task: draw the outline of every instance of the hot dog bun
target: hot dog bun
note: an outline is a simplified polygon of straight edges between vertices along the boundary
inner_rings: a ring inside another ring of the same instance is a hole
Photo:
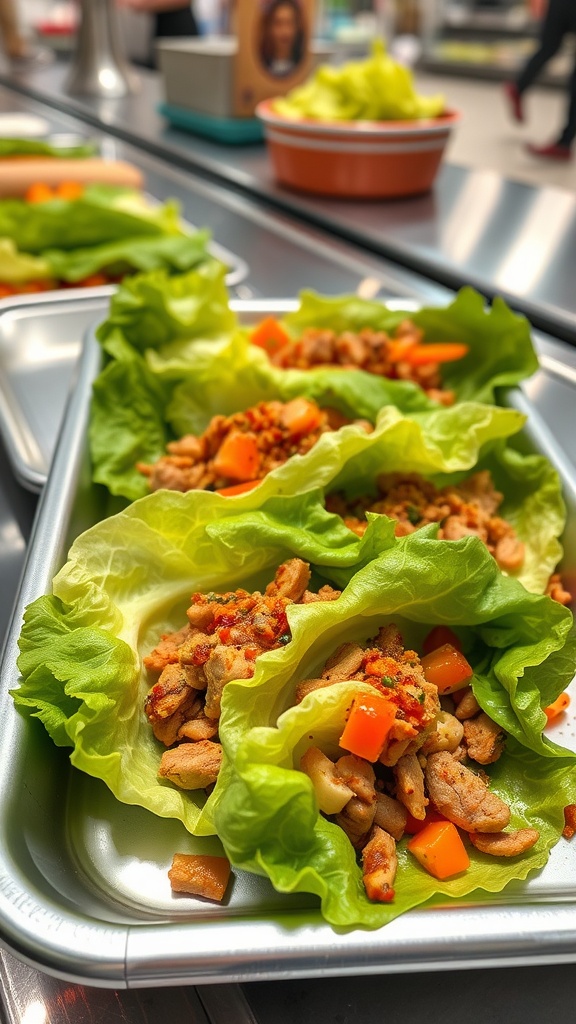
[[[120,161],[107,161],[97,158],[87,158],[75,159],[52,157],[17,157],[0,160],[0,197],[17,197],[25,194],[30,185],[40,182],[53,187],[63,181],[74,181],[84,184],[99,183],[137,188],[141,188],[143,184],[143,175],[134,165]]]

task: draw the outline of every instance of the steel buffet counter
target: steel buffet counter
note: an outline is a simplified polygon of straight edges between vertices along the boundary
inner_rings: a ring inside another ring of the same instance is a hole
[[[337,236],[405,266],[451,288],[471,283],[490,296],[500,292],[544,330],[554,329],[568,340],[576,325],[576,292],[573,287],[573,269],[576,264],[576,194],[552,188],[539,189],[505,180],[495,172],[444,165],[433,191],[422,197],[392,202],[347,202],[300,195],[275,185],[264,145],[224,146],[171,128],[156,111],[163,95],[158,74],[140,70],[140,92],[123,100],[71,98],[62,89],[67,67],[58,64],[34,73],[0,77],[1,82],[29,96],[43,100],[196,173],[223,180],[230,186],[257,196],[260,202],[286,211]]]
[[[421,974],[323,981],[287,981],[256,985],[174,989],[133,992],[97,990],[52,979],[2,953],[0,959],[2,1018],[11,1024],[56,1024],[105,1021],[156,1022],[168,1018],[204,1024],[283,1024],[297,1016],[304,1024],[317,1020],[331,1024],[371,1024],[385,1017],[391,1023],[418,1018],[423,1012],[432,1024],[460,1019],[464,1004],[469,1024],[495,1020],[512,1024],[545,1018],[553,1024],[572,1018],[576,984],[573,967],[566,965],[451,973],[448,987],[445,975]],[[138,163],[146,174],[149,190],[160,199],[173,194],[182,201],[185,214],[192,222],[211,225],[217,240],[247,259],[251,273],[241,288],[244,295],[291,295],[304,284],[331,292],[381,286],[382,293],[442,300],[447,293],[423,278],[329,236],[319,229],[298,224],[278,212],[265,212],[251,198],[184,174],[103,134],[103,149]],[[34,515],[36,499],[13,480],[3,452],[0,448],[0,640],[4,634]],[[551,338],[538,339],[545,369],[529,384],[532,401],[555,409],[551,426],[559,436],[568,436],[573,418],[573,389],[576,383],[576,352]],[[86,128],[68,116],[54,113],[37,103],[23,102],[4,90],[0,93],[0,110],[29,110],[47,117],[54,131],[87,133]]]

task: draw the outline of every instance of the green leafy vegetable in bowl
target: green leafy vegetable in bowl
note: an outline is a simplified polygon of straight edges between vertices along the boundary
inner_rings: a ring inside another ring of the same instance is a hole
[[[386,52],[382,40],[373,44],[372,56],[363,61],[347,63],[340,67],[320,66],[309,81],[291,91],[286,97],[275,99],[273,106],[274,112],[289,119],[308,119],[322,121],[366,121],[409,120],[440,117],[445,110],[445,99],[440,95],[426,97],[417,95],[410,70],[392,59]]]

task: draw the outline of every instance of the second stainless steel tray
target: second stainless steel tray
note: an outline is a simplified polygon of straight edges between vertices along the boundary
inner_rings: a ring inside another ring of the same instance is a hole
[[[89,326],[106,315],[110,298],[117,286],[102,286],[94,288],[80,288],[0,299],[0,432],[16,477],[28,489],[38,492],[45,484],[70,385],[73,379],[83,337]],[[249,270],[245,261],[217,243],[210,242],[210,253],[230,268],[225,278],[229,288],[235,287],[247,277]]]
[[[410,912],[377,932],[356,931],[340,935],[322,921],[312,899],[305,896],[285,897],[275,893],[266,880],[237,872],[228,905],[221,907],[171,895],[166,875],[173,851],[185,841],[188,850],[194,842],[177,822],[160,820],[141,809],[117,803],[103,784],[71,769],[66,751],[55,749],[38,723],[17,714],[6,691],[17,685],[16,655],[21,618],[26,604],[49,590],[53,573],[63,564],[71,538],[104,515],[106,496],[90,483],[86,435],[91,382],[99,367],[100,353],[91,337],[86,344],[48,484],[44,492],[1,675],[3,733],[0,737],[0,755],[5,768],[0,783],[0,938],[11,951],[44,970],[87,984],[133,987],[386,972],[576,960],[576,846],[560,842],[545,869],[525,883],[512,884],[501,894]],[[510,399],[530,414],[526,444],[548,455],[562,472],[569,511],[564,569],[573,581],[576,577],[576,473],[530,401],[518,391]],[[280,311],[280,303],[235,303],[244,315]],[[575,719],[573,715],[554,738],[574,748]]]

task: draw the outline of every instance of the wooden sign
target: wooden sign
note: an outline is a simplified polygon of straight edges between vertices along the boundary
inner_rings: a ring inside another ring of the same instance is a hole
[[[233,74],[234,87],[233,110],[235,116],[252,116],[257,103],[264,99],[284,94],[309,77],[315,64],[311,49],[315,12],[315,0],[234,0],[232,27],[238,43]]]

